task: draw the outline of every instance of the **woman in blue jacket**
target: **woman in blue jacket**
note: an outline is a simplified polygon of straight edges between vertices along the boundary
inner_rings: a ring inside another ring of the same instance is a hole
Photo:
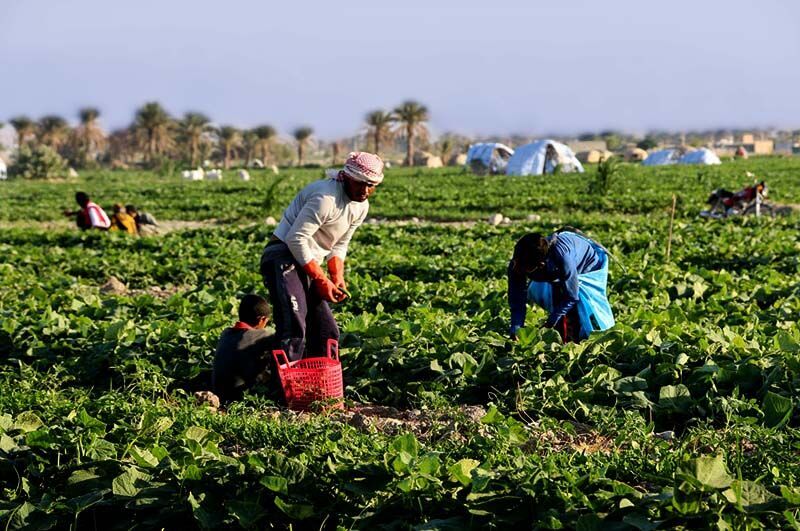
[[[568,230],[563,230],[546,237],[538,233],[525,234],[515,245],[513,257],[508,266],[508,295],[511,314],[510,332],[512,339],[516,339],[517,331],[524,326],[528,300],[535,303],[550,313],[543,326],[556,329],[564,341],[579,341],[587,338],[592,331],[608,329],[614,325],[614,319],[606,294],[608,270],[608,254],[602,246],[582,235]]]

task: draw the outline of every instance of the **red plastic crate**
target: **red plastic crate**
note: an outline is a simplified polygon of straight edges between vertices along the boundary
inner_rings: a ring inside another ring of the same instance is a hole
[[[293,410],[308,411],[313,402],[322,401],[330,403],[325,407],[343,408],[343,390],[342,367],[339,360],[338,343],[335,339],[329,339],[327,345],[327,357],[313,357],[290,362],[283,350],[273,350],[279,377],[288,407]]]

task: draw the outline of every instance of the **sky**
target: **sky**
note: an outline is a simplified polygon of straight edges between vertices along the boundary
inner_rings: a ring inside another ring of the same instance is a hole
[[[109,130],[130,124],[136,108],[149,101],[159,101],[174,117],[197,109],[219,124],[252,127],[267,122],[287,134],[300,125],[311,125],[320,139],[347,137],[363,129],[363,115],[376,108],[390,109],[409,98],[428,106],[432,131],[452,131],[473,136],[550,133],[569,134],[613,128],[631,132],[738,127],[800,128],[800,2],[789,0],[714,0],[657,2],[561,0],[557,2],[445,0],[276,2],[269,0],[136,0],[0,0],[0,122],[22,113],[34,118],[55,112],[75,122],[78,108],[89,105],[101,108],[101,123]]]

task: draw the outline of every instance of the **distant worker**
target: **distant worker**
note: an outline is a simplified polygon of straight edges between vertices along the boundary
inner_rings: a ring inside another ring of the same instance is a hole
[[[81,209],[77,211],[72,211],[68,210],[64,211],[64,215],[70,217],[75,216],[78,228],[82,230],[94,229],[103,230],[108,230],[111,225],[111,221],[103,209],[95,203],[91,201],[88,195],[84,192],[79,191],[75,195],[76,201]]]
[[[291,361],[295,361],[305,357],[324,356],[328,339],[339,339],[339,330],[328,303],[342,302],[348,295],[344,278],[344,262],[350,241],[355,231],[363,222],[367,215],[369,207],[368,199],[383,180],[383,161],[376,155],[363,152],[349,153],[342,170],[328,172],[329,178],[314,182],[300,191],[289,205],[262,254],[260,268],[264,283],[270,294],[278,340]],[[320,266],[324,259],[327,263],[328,277]]]
[[[726,216],[746,213],[750,211],[755,207],[757,200],[762,200],[768,196],[768,188],[764,180],[751,186],[747,186],[738,192],[732,192],[723,188],[715,189],[706,201],[711,207],[708,214],[713,217],[717,214]]]
[[[130,204],[125,207],[126,211],[134,220],[139,234],[144,235],[157,234],[159,225],[153,215],[147,212],[139,212],[135,206]]]
[[[129,234],[136,235],[137,233],[136,223],[133,217],[127,214],[125,207],[119,203],[113,205],[113,213],[111,219],[111,225],[109,230],[116,231],[125,232]]]
[[[613,314],[606,295],[608,268],[608,255],[603,247],[573,229],[563,229],[547,237],[535,232],[526,234],[515,245],[513,257],[508,266],[508,295],[511,314],[510,336],[516,341],[518,330],[524,326],[528,301],[534,302],[550,313],[542,326],[556,329],[564,341],[578,342],[587,338],[592,331],[605,330],[614,326]]]
[[[264,298],[253,294],[248,294],[241,299],[238,310],[238,322],[223,331],[217,345],[213,364],[212,389],[223,404],[240,399],[244,391],[257,383],[266,383],[270,378],[270,370],[274,363],[270,361],[275,343],[275,336],[265,329],[270,317],[269,305]]]

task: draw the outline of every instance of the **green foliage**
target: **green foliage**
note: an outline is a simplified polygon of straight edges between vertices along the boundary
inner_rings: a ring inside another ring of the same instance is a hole
[[[496,227],[485,224],[366,224],[357,231],[346,260],[351,298],[333,308],[340,326],[347,401],[397,406],[403,419],[372,427],[334,413],[306,416],[285,412],[256,391],[222,415],[194,402],[191,391],[207,388],[216,339],[234,321],[238,296],[263,290],[256,263],[272,229],[252,222],[278,213],[302,185],[320,176],[318,171],[254,172],[252,181],[194,182],[136,172],[88,175],[76,183],[10,182],[0,190],[0,218],[12,226],[0,233],[0,484],[0,524],[14,528],[118,528],[268,528],[444,528],[789,528],[800,512],[800,417],[795,406],[800,389],[798,217],[717,223],[695,218],[708,192],[689,168],[672,167],[621,172],[601,204],[586,200],[585,182],[569,173],[546,179],[479,178],[450,171],[391,172],[375,194],[370,215],[398,219],[413,214],[432,219],[480,218],[498,209],[519,219],[533,210],[543,219]],[[618,325],[579,344],[562,344],[555,332],[538,328],[546,313],[533,307],[516,343],[507,342],[506,266],[514,240],[529,230],[551,231],[565,224],[577,226],[611,250],[610,297]],[[78,187],[96,198],[140,204],[161,219],[227,219],[231,225],[135,239],[118,234],[12,225],[29,216],[47,221]],[[735,187],[745,167],[765,175],[775,196],[798,203],[797,162],[766,160],[726,165],[705,177],[715,186]],[[662,263],[672,193],[687,199],[676,214],[672,262]],[[109,295],[98,290],[110,274],[122,279],[130,289],[126,295]],[[425,422],[406,420],[415,409]],[[470,416],[468,405],[483,408]]]
[[[658,146],[658,142],[657,139],[651,136],[646,136],[644,139],[637,143],[637,147],[648,151]]]
[[[153,162],[154,166],[156,167],[155,174],[161,177],[166,177],[177,176],[179,169],[179,162],[172,158],[168,157],[156,157]]]
[[[18,151],[15,163],[11,167],[11,175],[25,179],[48,179],[64,177],[67,163],[54,149],[44,145],[40,145],[33,147],[26,145],[22,145]]]
[[[622,146],[622,139],[620,133],[613,131],[602,131],[600,136],[606,143],[608,149],[613,151],[617,149]]]
[[[607,195],[614,181],[621,172],[621,161],[616,157],[610,157],[598,163],[597,173],[593,179],[589,183],[587,191],[590,195],[603,196]]]

